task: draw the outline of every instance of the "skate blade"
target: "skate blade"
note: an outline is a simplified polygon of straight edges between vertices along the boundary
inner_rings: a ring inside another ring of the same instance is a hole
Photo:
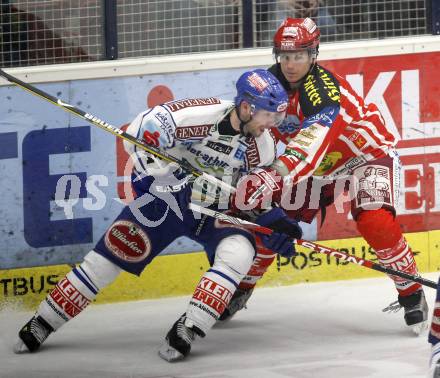
[[[431,366],[427,376],[429,378],[440,378],[440,365],[436,364],[435,364],[431,365]]]
[[[30,352],[26,345],[24,343],[21,339],[18,339],[15,344],[13,348],[14,353],[19,354],[28,353]]]
[[[167,343],[164,343],[160,348],[158,352],[159,356],[163,359],[169,362],[173,362],[181,360],[183,360],[185,356]]]
[[[426,320],[424,321],[423,321],[414,325],[410,326],[412,332],[418,336],[419,336],[423,333],[428,329],[428,321]]]

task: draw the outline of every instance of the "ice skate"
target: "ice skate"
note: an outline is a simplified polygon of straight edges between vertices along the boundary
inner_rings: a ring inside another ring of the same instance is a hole
[[[54,330],[41,316],[33,316],[23,327],[19,332],[18,336],[19,338],[16,343],[14,347],[14,352],[19,354],[21,353],[34,352],[38,350],[41,345]]]
[[[410,326],[414,333],[418,335],[428,328],[428,324],[427,320],[428,316],[428,307],[423,290],[421,289],[408,296],[403,296],[399,295],[398,300],[399,304],[404,308],[404,318],[407,325]]]
[[[224,321],[229,320],[239,311],[246,307],[246,304],[253,292],[253,288],[249,289],[237,289],[234,294],[228,306],[221,315],[219,319],[220,321]]]
[[[428,376],[430,378],[440,378],[440,343],[436,343],[438,344],[433,345],[431,350],[430,367],[429,373]]]
[[[200,329],[193,325],[189,326],[186,318],[186,314],[183,314],[174,324],[170,331],[168,333],[164,344],[159,348],[159,356],[168,362],[172,362],[184,359],[190,352],[191,348],[191,344],[195,339],[196,335],[204,338],[205,335]]]

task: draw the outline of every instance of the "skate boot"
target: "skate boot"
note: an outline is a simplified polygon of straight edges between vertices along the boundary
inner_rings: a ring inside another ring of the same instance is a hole
[[[230,302],[228,306],[224,311],[219,318],[220,321],[224,321],[229,320],[239,311],[246,307],[246,303],[252,294],[254,288],[248,289],[242,289],[238,288],[232,297]]]
[[[404,318],[407,325],[411,327],[416,334],[420,334],[423,330],[427,329],[428,306],[422,289],[420,289],[408,296],[403,296],[399,295],[398,300],[399,304],[404,308]]]
[[[205,337],[204,332],[194,325],[188,323],[192,323],[186,319],[186,314],[183,314],[174,324],[173,326],[167,334],[165,343],[159,348],[159,356],[169,362],[177,361],[185,358],[190,353],[192,340],[193,342],[196,336]]]
[[[433,345],[431,350],[430,369],[428,376],[430,378],[440,378],[440,343],[436,343],[438,344]]]
[[[33,316],[29,322],[25,324],[18,334],[19,338],[14,347],[14,352],[17,353],[35,352],[39,349],[41,345],[54,330],[42,317],[37,315]]]

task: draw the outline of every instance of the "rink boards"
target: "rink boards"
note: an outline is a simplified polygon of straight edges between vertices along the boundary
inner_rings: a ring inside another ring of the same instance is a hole
[[[134,276],[127,273],[122,273],[115,282],[101,292],[96,302],[101,303],[159,298],[170,296],[191,295],[199,279],[209,266],[204,252],[159,256],[147,267],[140,277]],[[288,285],[300,283],[341,280],[384,276],[379,272],[347,262],[341,262],[332,257],[300,247],[298,251],[298,255],[290,259],[281,258],[279,272],[275,260],[263,279],[259,283],[259,287]],[[6,270],[0,271],[0,307],[33,308],[43,299],[48,291],[72,268],[68,265],[57,265],[55,266]],[[420,273],[440,270],[440,230],[433,231],[405,234],[413,250]],[[376,261],[376,256],[362,238],[352,238],[321,242],[322,244],[368,260]]]

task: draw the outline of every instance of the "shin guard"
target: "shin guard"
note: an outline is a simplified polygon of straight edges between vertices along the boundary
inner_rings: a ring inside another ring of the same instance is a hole
[[[254,248],[250,241],[245,237],[241,235],[235,235],[224,238],[219,244],[216,250],[216,254],[213,266],[205,273],[198,284],[187,309],[186,316],[185,325],[189,327],[195,326],[205,334],[215,323],[228,305],[239,283],[251,267],[255,252]]]
[[[257,235],[256,237],[257,253],[252,265],[248,272],[243,278],[239,285],[239,289],[253,289],[257,283],[263,276],[276,257],[276,253],[264,247],[260,239]]]
[[[383,209],[376,210],[364,211],[360,213],[356,220],[358,229],[364,238],[375,251],[381,265],[413,275],[418,275],[416,263],[411,249],[403,235],[399,225],[390,211]],[[396,288],[401,296],[407,296],[422,288],[420,284],[396,276],[388,275],[394,281]]]
[[[40,316],[55,330],[84,310],[96,296],[101,288],[107,285],[115,279],[120,272],[120,268],[115,265],[105,258],[92,250],[84,257],[84,262],[75,268],[59,281],[55,287],[40,305],[36,314]]]

